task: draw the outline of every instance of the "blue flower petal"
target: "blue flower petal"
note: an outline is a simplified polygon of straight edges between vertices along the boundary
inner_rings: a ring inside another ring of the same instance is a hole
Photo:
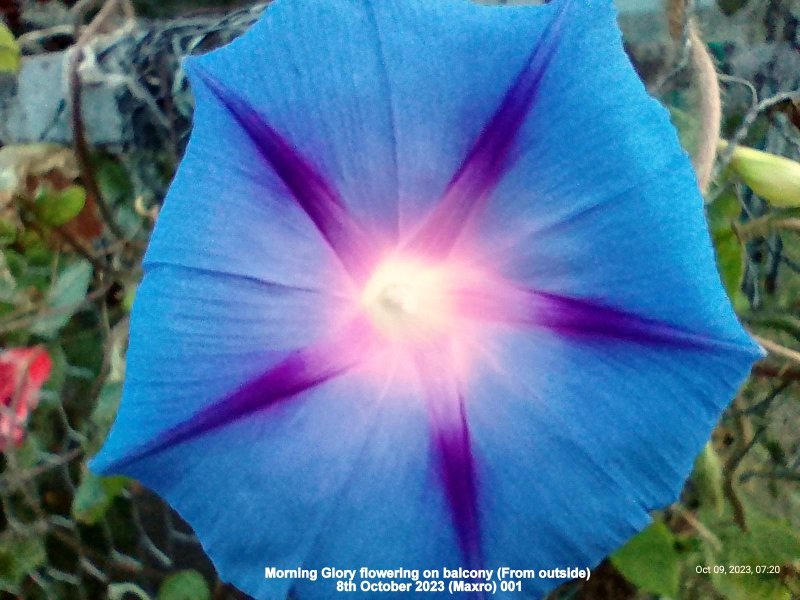
[[[518,75],[490,120],[488,121],[447,187],[442,198],[426,218],[423,224],[406,244],[410,250],[441,259],[448,255],[474,216],[484,205],[508,169],[511,152],[518,141],[518,134],[529,114],[536,106],[542,81],[546,75],[553,57],[558,48],[560,35],[570,16],[571,1],[567,0],[557,3],[557,10]]]
[[[688,161],[681,156],[658,176],[590,208],[564,208],[574,214],[554,216],[545,203],[541,211],[536,202],[532,202],[527,223],[531,229],[522,237],[489,254],[511,280],[521,282],[531,289],[570,298],[585,299],[642,318],[655,320],[702,336],[748,349],[755,359],[761,352],[739,324],[719,278],[700,196]]]
[[[424,472],[419,472],[417,460],[406,471],[405,490],[383,486],[384,472],[396,473],[400,466],[395,447],[378,450],[368,444],[386,432],[381,444],[391,440],[403,448],[419,440],[374,427],[378,398],[365,389],[354,375],[331,381],[290,401],[133,462],[111,472],[132,476],[165,498],[192,527],[223,578],[257,599],[285,598],[293,578],[265,579],[265,568],[292,569],[310,566],[310,557],[320,554],[319,545],[341,542],[340,530],[331,530],[340,500],[355,491],[354,498],[362,498],[360,490],[392,489],[398,502],[385,502],[413,517],[421,513],[419,504],[408,496],[409,490],[424,495]],[[379,537],[386,535],[386,556],[394,558],[412,550],[431,561],[436,555],[412,544],[431,542],[419,536],[404,539],[368,525],[394,526],[381,509],[357,523],[356,534],[364,541],[356,558],[369,563]],[[329,564],[349,568],[356,566],[352,553],[327,556]],[[318,581],[314,585],[315,595],[323,596],[335,583]],[[414,434],[419,428],[399,425],[402,434]],[[370,466],[370,480],[360,472]],[[430,526],[435,518],[423,513]],[[353,546],[359,548],[358,537]]]
[[[438,452],[430,432],[428,415],[417,386],[399,382],[387,385],[387,389],[378,395],[380,399],[369,438],[355,464],[352,477],[337,499],[319,536],[317,546],[309,553],[307,567],[320,569],[324,567],[392,569],[403,568],[424,570],[443,566],[454,567],[463,565],[457,533],[452,525],[451,510],[442,482]],[[336,598],[341,597],[325,582],[298,582],[297,591],[300,598]]]
[[[195,80],[208,87],[248,136],[269,168],[279,177],[300,208],[305,212],[351,276],[359,280],[367,280],[374,265],[370,260],[376,253],[376,244],[351,215],[338,193],[290,143],[286,140],[253,108],[239,98],[238,94],[226,89],[199,67],[194,66],[191,72],[195,75]]]
[[[485,553],[488,568],[503,566],[526,568],[593,567],[649,522],[649,512],[675,502],[693,463],[721,413],[748,372],[752,359],[747,353],[731,354],[708,349],[664,347],[650,342],[638,343],[600,338],[566,338],[556,333],[498,331],[496,368],[486,365],[476,374],[466,394],[481,500]],[[560,581],[535,580],[529,583],[531,591],[541,594],[556,586]]]
[[[258,599],[283,598],[293,585],[302,597],[337,598],[335,580],[293,581],[291,577],[264,579],[265,567],[319,569],[324,567],[393,569],[399,567],[424,569],[436,564],[460,565],[457,536],[451,525],[446,496],[441,487],[436,452],[428,430],[426,410],[417,387],[390,380],[378,382],[358,371],[326,382],[294,396],[291,402],[281,403],[187,439],[126,460],[114,461],[115,456],[126,456],[121,436],[136,437],[128,448],[147,438],[147,419],[157,420],[156,406],[137,391],[144,385],[137,379],[128,383],[126,401],[111,440],[91,466],[95,471],[132,476],[163,497],[191,524],[222,578]],[[179,392],[171,380],[159,380],[158,366],[150,365],[155,379],[146,386],[150,399]],[[202,391],[193,384],[182,401]]]
[[[248,134],[238,123],[228,108],[200,77],[191,76],[197,105],[192,136],[165,201],[144,260],[145,269],[164,264],[258,280],[266,283],[336,293],[341,293],[342,266],[336,254],[278,175],[271,169]]]
[[[392,239],[399,231],[410,232],[435,204],[540,41],[555,11],[553,7],[487,7],[463,0],[416,0],[376,2],[365,0],[338,0],[322,3],[311,0],[278,0],[270,5],[262,18],[250,31],[226,47],[192,60],[229,90],[235,90],[324,175],[336,187],[355,215],[369,228]]]
[[[94,463],[97,468],[109,466],[125,457],[132,451],[195,415],[284,360],[300,347],[308,346],[332,335],[344,301],[316,292],[266,284],[257,280],[169,265],[157,265],[147,273],[138,291],[131,322],[131,342],[127,357],[126,379],[122,404],[110,436]]]
[[[758,351],[737,322],[720,282],[703,212],[703,203],[690,162],[680,145],[666,110],[648,95],[625,54],[611,3],[601,0],[574,3],[570,10],[570,22],[559,37],[558,47],[541,82],[536,102],[519,134],[516,161],[499,184],[478,225],[477,238],[488,246],[486,261],[499,267],[510,280],[526,284],[531,289],[573,298],[586,298],[640,317],[653,319]]]

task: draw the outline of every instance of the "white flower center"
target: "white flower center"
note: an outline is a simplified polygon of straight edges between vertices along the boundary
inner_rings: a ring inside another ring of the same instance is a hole
[[[443,269],[429,266],[417,261],[390,259],[379,266],[367,284],[362,295],[362,304],[377,327],[392,338],[411,337],[423,333],[441,330],[450,319],[446,277]]]

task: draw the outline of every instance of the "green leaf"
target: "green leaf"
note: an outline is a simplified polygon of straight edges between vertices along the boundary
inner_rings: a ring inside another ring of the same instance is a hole
[[[79,261],[68,266],[62,271],[55,284],[47,293],[46,304],[52,314],[45,315],[39,318],[31,328],[32,332],[42,337],[53,338],[63,326],[67,324],[71,318],[80,308],[85,297],[92,278],[92,266],[86,261]]]
[[[47,557],[44,542],[40,537],[24,537],[5,535],[0,538],[0,589],[16,593],[19,586],[29,574],[34,572],[47,561]]]
[[[122,308],[126,313],[130,313],[132,309],[138,289],[138,285],[132,285],[126,288],[125,293],[122,304]]]
[[[98,155],[93,158],[94,171],[101,194],[112,207],[125,203],[132,204],[134,193],[133,185],[127,171],[119,160],[107,155]]]
[[[762,560],[774,563],[789,563],[800,560],[800,533],[793,529],[792,524],[786,520],[776,519],[750,511],[748,521],[752,539],[752,545]]]
[[[132,583],[116,583],[108,586],[107,593],[108,600],[129,600],[129,595],[131,594],[137,597],[141,600],[151,600],[151,597],[140,587]]]
[[[716,589],[728,600],[790,600],[791,594],[782,580],[780,574],[767,572],[758,574],[755,567],[776,565],[783,567],[800,559],[800,536],[788,521],[771,518],[751,507],[747,512],[748,531],[743,531],[737,526],[726,520],[711,528],[721,542],[718,548],[706,546],[706,563],[720,565],[741,565],[749,568],[751,573],[717,573],[711,575],[711,581]]]
[[[712,577],[714,588],[721,593],[728,600],[792,600],[791,594],[787,588],[781,584],[776,582],[766,583],[758,580],[757,576],[745,575],[717,575]]]
[[[17,240],[19,246],[23,249],[25,258],[29,266],[42,266],[51,264],[51,251],[49,247],[37,232],[28,229],[21,232]]]
[[[198,572],[193,570],[186,570],[171,576],[164,581],[159,590],[158,596],[158,600],[210,600],[211,594],[207,583],[203,576]]]
[[[23,470],[32,469],[38,465],[42,451],[41,444],[36,432],[29,431],[20,447],[16,449],[16,460],[19,468]]]
[[[723,473],[720,458],[709,441],[696,460],[693,475],[693,481],[704,506],[711,508],[718,516],[722,514],[723,508]]]
[[[121,398],[122,392],[122,382],[118,381],[114,381],[104,385],[101,391],[96,405],[90,416],[91,421],[96,427],[96,433],[89,440],[85,449],[88,454],[93,454],[97,452],[104,441],[115,419]]]
[[[51,390],[58,395],[64,385],[67,375],[67,371],[69,367],[66,355],[62,347],[59,343],[51,343],[47,345],[47,350],[52,362],[52,366],[50,376],[45,384],[45,389]]]
[[[70,186],[62,190],[55,190],[48,186],[44,185],[39,187],[34,202],[36,214],[40,221],[49,226],[58,227],[66,224],[78,216],[86,203],[86,192],[83,187],[75,185]]]
[[[107,384],[102,389],[96,406],[91,415],[92,422],[100,428],[107,431],[113,423],[120,402],[122,391],[122,382],[115,381]]]
[[[743,310],[747,308],[747,302],[741,290],[742,279],[744,272],[744,248],[732,228],[722,228],[713,232],[712,237],[716,253],[717,264],[723,284],[729,297],[737,310]]]
[[[12,244],[16,241],[18,234],[18,225],[12,219],[6,218],[0,218],[0,246],[7,246]]]
[[[730,15],[734,14],[744,7],[747,4],[748,0],[717,0],[717,3],[721,11],[726,15]]]
[[[713,202],[707,205],[706,209],[708,218],[709,226],[712,231],[723,229],[730,229],[733,223],[738,220],[742,212],[742,204],[735,190],[731,185],[726,190],[721,192]]]
[[[676,596],[679,588],[680,556],[675,547],[675,536],[663,522],[656,520],[653,524],[632,539],[611,557],[612,564],[626,579],[643,591],[666,596]]]
[[[21,55],[19,46],[13,34],[10,30],[4,23],[0,22],[0,72],[11,73],[18,73],[21,63]]]
[[[72,505],[72,514],[75,519],[85,524],[90,525],[97,523],[103,518],[116,497],[120,495],[130,481],[126,477],[101,477],[87,471],[77,490]]]

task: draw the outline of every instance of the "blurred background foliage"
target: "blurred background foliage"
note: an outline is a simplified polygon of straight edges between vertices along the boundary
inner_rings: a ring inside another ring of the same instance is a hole
[[[86,144],[76,137],[75,144],[7,144],[0,149],[0,347],[0,375],[13,383],[0,401],[0,598],[201,600],[244,597],[219,581],[189,528],[152,494],[131,480],[90,475],[84,463],[101,445],[118,406],[124,372],[128,317],[141,273],[140,262],[161,201],[180,154],[180,143],[160,150]],[[741,318],[770,352],[724,415],[713,437],[699,458],[679,502],[654,516],[654,524],[600,565],[588,583],[568,583],[551,598],[787,600],[800,597],[800,304],[800,120],[800,81],[781,81],[779,62],[754,69],[751,79],[732,75],[740,47],[714,40],[713,29],[704,32],[720,72],[724,104],[719,154],[707,198],[708,219],[723,282]],[[74,43],[76,13],[88,24],[100,8],[101,3],[0,0],[0,72],[14,78],[25,55],[58,51]],[[687,72],[687,39],[671,44],[629,42],[632,56],[652,92],[668,106],[686,148],[694,153],[703,130],[696,86]],[[764,25],[739,44],[784,43],[797,53],[800,9],[793,1],[719,0],[715,13],[718,24],[752,9]],[[201,13],[213,15],[244,4],[240,1],[205,0],[201,2],[137,0],[133,5],[138,16],[176,19]],[[42,348],[50,358],[48,378],[35,399],[32,367],[7,352],[13,348]],[[663,12],[643,2],[633,28],[652,21],[664,29]],[[49,31],[37,50],[25,49],[19,38]]]

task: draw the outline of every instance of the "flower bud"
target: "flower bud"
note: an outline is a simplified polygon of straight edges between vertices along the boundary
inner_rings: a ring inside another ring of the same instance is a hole
[[[765,200],[774,206],[786,208],[800,206],[800,163],[784,157],[743,146],[735,146],[730,164],[731,170],[737,174],[746,185]],[[725,141],[720,141],[720,151],[724,151],[729,144]]]

